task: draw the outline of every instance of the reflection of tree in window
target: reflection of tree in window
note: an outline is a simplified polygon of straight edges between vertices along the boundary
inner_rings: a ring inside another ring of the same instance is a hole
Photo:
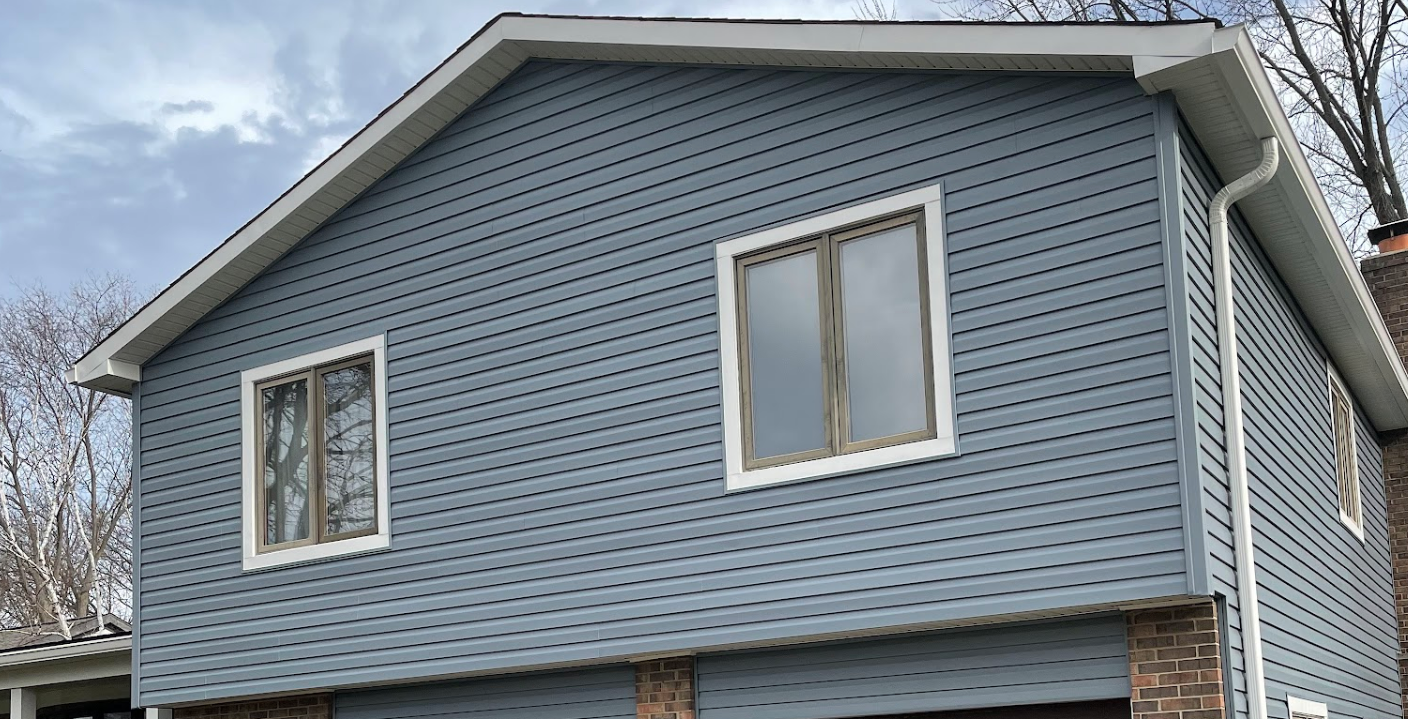
[[[374,478],[375,466],[375,444],[372,396],[372,374],[370,362],[326,372],[322,376],[324,407],[323,433],[325,464],[326,535],[335,535],[369,529],[375,526]]]
[[[266,524],[265,544],[275,544],[307,539],[310,531],[309,513],[307,380],[299,380],[263,388],[264,489]]]

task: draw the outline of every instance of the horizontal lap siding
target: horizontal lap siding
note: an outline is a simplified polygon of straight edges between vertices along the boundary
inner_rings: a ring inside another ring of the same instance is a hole
[[[341,719],[546,719],[636,719],[636,701],[633,666],[622,665],[560,672],[465,680],[382,689],[340,692],[335,695],[335,717]]]
[[[1244,409],[1268,697],[1272,716],[1286,717],[1286,695],[1327,702],[1334,716],[1367,717],[1399,716],[1396,629],[1388,549],[1386,508],[1380,450],[1373,429],[1362,416],[1358,417],[1357,438],[1366,538],[1362,543],[1339,521],[1325,354],[1273,269],[1235,212],[1232,233]],[[1200,387],[1198,403],[1202,473],[1214,589],[1226,593],[1235,608],[1236,580],[1221,429],[1221,400],[1206,207],[1220,185],[1190,134],[1183,130],[1184,195],[1195,325],[1195,367]],[[1245,682],[1238,676],[1237,709],[1246,711]],[[1233,664],[1241,672],[1240,631],[1236,631]],[[1232,613],[1233,628],[1240,628],[1240,614]]]
[[[700,657],[697,661],[698,710],[700,719],[817,719],[1123,698],[1130,696],[1129,668],[1123,616],[1119,614],[1092,618],[965,630]]]
[[[142,386],[141,700],[155,704],[649,653],[1182,593],[1184,574],[1151,102],[1131,80],[1051,76],[821,72],[533,63],[147,365]],[[960,457],[747,493],[724,495],[712,244],[744,232],[942,180],[945,186]],[[392,552],[254,574],[240,573],[238,371],[381,332],[388,334]]]

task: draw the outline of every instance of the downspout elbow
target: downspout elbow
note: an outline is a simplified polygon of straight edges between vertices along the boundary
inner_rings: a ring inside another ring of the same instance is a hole
[[[1279,165],[1279,141],[1274,136],[1261,139],[1262,159],[1258,166],[1218,191],[1211,201],[1209,206],[1210,224],[1226,227],[1228,214],[1231,206],[1267,183],[1275,173]]]

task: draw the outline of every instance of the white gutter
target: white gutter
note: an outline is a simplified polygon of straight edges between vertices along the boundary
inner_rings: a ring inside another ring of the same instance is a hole
[[[1262,159],[1258,167],[1221,189],[1210,202],[1209,217],[1212,245],[1225,438],[1228,465],[1238,597],[1246,669],[1250,719],[1267,719],[1265,682],[1251,518],[1241,395],[1240,370],[1237,352],[1236,324],[1228,227],[1228,212],[1231,205],[1266,184],[1274,174],[1279,164],[1279,143],[1275,137],[1262,138]]]

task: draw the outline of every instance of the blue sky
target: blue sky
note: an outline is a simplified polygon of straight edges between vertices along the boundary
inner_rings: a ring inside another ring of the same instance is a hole
[[[851,0],[549,0],[511,3],[476,0],[249,0],[190,3],[180,0],[75,0],[61,3],[9,3],[0,26],[0,296],[21,284],[39,283],[58,289],[86,274],[114,271],[129,274],[144,290],[162,288],[260,210],[495,15],[506,10],[589,14],[852,18]],[[930,3],[910,1],[920,11]]]

